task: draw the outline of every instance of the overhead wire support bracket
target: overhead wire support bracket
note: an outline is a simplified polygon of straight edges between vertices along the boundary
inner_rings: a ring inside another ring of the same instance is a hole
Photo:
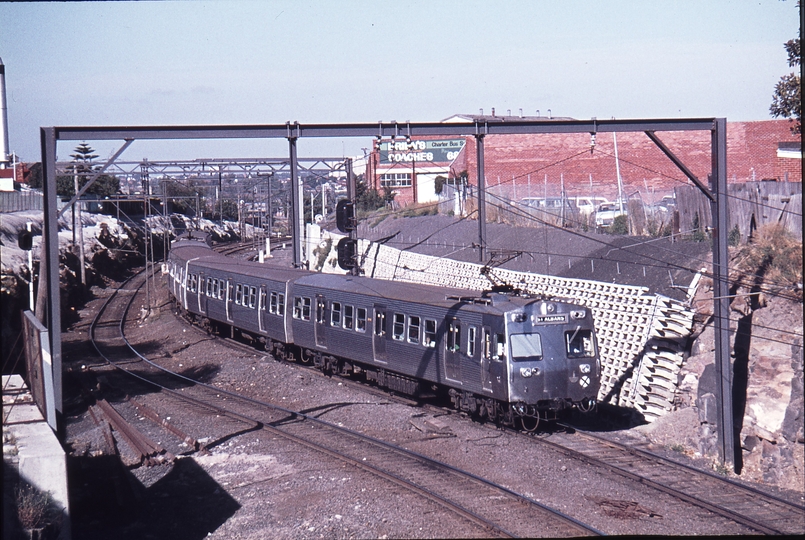
[[[715,202],[715,197],[705,184],[700,181],[690,170],[659,138],[654,131],[645,131],[646,134],[660,149],[692,182],[705,194],[711,202]]]

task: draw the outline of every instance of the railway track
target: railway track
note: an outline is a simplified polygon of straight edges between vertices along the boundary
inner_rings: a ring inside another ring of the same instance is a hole
[[[805,534],[805,506],[795,504],[760,490],[652,453],[645,450],[621,444],[565,425],[571,433],[557,433],[547,438],[536,438],[540,443],[548,445],[570,457],[607,469],[746,526],[762,534],[783,535]]]
[[[528,537],[537,536],[564,537],[602,534],[595,529],[558,511],[505,487],[423,455],[305,414],[214,387],[164,369],[137,352],[125,339],[125,320],[138,288],[139,277],[124,285],[107,300],[90,327],[90,337],[99,354],[117,368],[191,407],[216,411],[231,421],[241,422],[243,430],[262,429],[288,441],[352,466],[437,504],[447,511],[459,516],[488,534],[503,537]],[[166,375],[185,387],[178,390],[165,386]]]
[[[645,450],[621,444],[569,426],[561,426],[571,432],[555,432],[549,437],[536,437],[523,431],[523,435],[549,446],[567,456],[610,471],[750,528],[762,534],[805,534],[805,508],[748,485],[662,457]],[[352,384],[377,395],[381,395],[406,405],[423,405],[406,397],[379,390],[365,384],[344,379],[345,383]],[[453,409],[425,405],[441,414],[457,412]],[[227,341],[245,349],[251,346],[227,339]]]

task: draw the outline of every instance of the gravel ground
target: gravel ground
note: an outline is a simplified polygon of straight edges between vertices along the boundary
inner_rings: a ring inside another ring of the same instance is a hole
[[[186,415],[174,401],[140,387],[125,386],[118,376],[95,364],[83,327],[64,335],[65,364],[71,373],[66,377],[67,435],[72,452],[68,459],[74,538],[333,538],[485,537],[489,534],[398,488],[355,469],[276,438],[263,431],[246,431],[235,423],[221,424],[218,418]],[[128,331],[130,338],[170,368],[238,392],[242,392],[391,441],[495,481],[611,534],[687,535],[692,534],[748,534],[745,528],[635,483],[559,455],[534,440],[485,425],[456,414],[444,414],[407,405],[298,365],[278,363],[261,352],[232,349],[177,320],[161,295],[162,309]],[[175,462],[155,467],[134,467],[126,444],[118,443],[122,460],[102,455],[110,450],[87,412],[87,400],[75,397],[77,381],[100,388],[119,411],[168,450],[180,456]],[[188,454],[188,448],[149,421],[137,420],[131,405],[119,402],[125,393],[148,404],[193,436],[209,442],[209,454]],[[80,314],[85,321],[99,301],[94,301]]]

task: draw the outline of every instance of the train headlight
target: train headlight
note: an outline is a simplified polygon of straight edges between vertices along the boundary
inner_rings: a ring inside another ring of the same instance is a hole
[[[579,367],[581,373],[584,374],[590,373],[591,368],[590,365],[591,364],[580,364]]]
[[[520,373],[522,377],[527,378],[534,376],[539,376],[541,372],[539,368],[535,367],[533,368],[529,368],[524,367],[520,368]]]
[[[586,310],[581,309],[583,310],[572,310],[570,313],[571,318],[574,319],[584,319],[586,315]]]

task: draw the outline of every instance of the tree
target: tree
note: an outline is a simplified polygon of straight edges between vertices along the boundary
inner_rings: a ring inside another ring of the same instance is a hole
[[[801,134],[801,79],[796,71],[782,77],[776,86],[773,96],[773,101],[770,107],[770,112],[773,117],[783,117],[795,122],[791,129],[792,133]],[[788,66],[794,68],[801,65],[800,37],[787,41],[784,46],[788,54]],[[796,7],[801,8],[799,0]]]
[[[75,194],[74,175],[79,175],[79,189],[87,183],[93,172],[97,171],[101,168],[93,164],[93,160],[98,157],[87,143],[83,142],[75,148],[75,154],[71,154],[73,161],[67,168],[71,173],[70,175],[57,177],[57,195],[71,197]],[[108,197],[119,192],[120,187],[118,178],[113,175],[101,174],[94,182],[87,192],[103,197]]]

